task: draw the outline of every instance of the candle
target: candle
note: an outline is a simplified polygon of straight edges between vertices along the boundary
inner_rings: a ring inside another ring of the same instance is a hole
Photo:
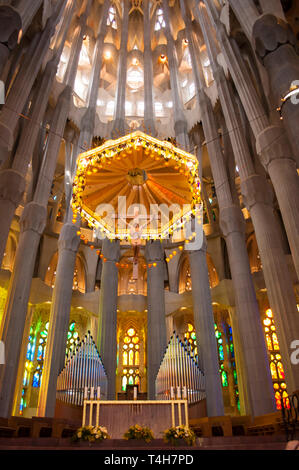
[[[134,387],[134,400],[137,400],[137,387]]]
[[[88,397],[88,391],[87,387],[84,387],[84,399],[87,399]]]
[[[171,399],[174,399],[175,398],[174,393],[174,388],[175,387],[171,386],[171,391],[170,389],[171,393]]]
[[[177,387],[177,399],[181,399],[181,391],[180,387]]]
[[[183,388],[183,399],[185,399],[186,401],[187,397],[187,390],[185,385]]]
[[[90,399],[94,399],[94,387],[91,387],[90,398]]]
[[[97,389],[97,399],[100,400],[100,386],[98,386]]]

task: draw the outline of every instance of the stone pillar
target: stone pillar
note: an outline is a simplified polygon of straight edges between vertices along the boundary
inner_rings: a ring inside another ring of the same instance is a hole
[[[40,221],[44,216],[43,223],[39,222],[38,230],[26,230],[24,237],[24,241],[20,239],[17,251],[13,274],[10,283],[5,316],[5,322],[7,330],[15,328],[15,321],[12,314],[13,310],[17,311],[20,318],[25,320],[35,259],[41,234],[46,222],[47,207],[49,195],[55,170],[58,153],[61,142],[61,129],[64,129],[67,117],[73,85],[81,48],[87,18],[91,4],[91,0],[88,0],[86,8],[80,18],[79,23],[74,40],[73,48],[76,48],[68,65],[68,72],[69,81],[65,88],[59,97],[54,113],[47,149],[39,175],[39,178],[35,192],[33,202],[26,205],[23,214],[30,214],[30,219]],[[15,340],[14,344],[15,352],[10,351],[7,356],[10,364],[13,361],[18,364],[20,350],[22,339],[18,336]],[[15,384],[15,376],[11,380],[9,395]],[[5,413],[9,413],[12,405],[8,403]],[[0,379],[1,388],[3,387],[3,383]],[[20,289],[21,294],[17,294]],[[21,271],[22,275],[18,276]]]
[[[103,240],[102,252],[103,254],[103,263],[101,279],[100,299],[99,306],[99,321],[98,346],[108,378],[108,387],[107,400],[113,400],[116,398],[116,387],[117,331],[117,309],[118,287],[118,269],[115,263],[119,261],[120,253],[120,245],[119,241],[111,241],[107,238]]]
[[[152,61],[151,38],[151,33],[150,10],[150,0],[144,0],[143,4],[144,24],[144,124],[146,133],[153,135],[156,135],[155,124],[154,108],[153,103],[153,68]]]
[[[0,5],[0,28],[1,32],[0,51],[0,74],[1,74],[11,51],[14,49],[17,44],[18,38],[19,33],[22,27],[22,20],[19,14],[15,9],[8,5]]]
[[[148,399],[155,399],[155,381],[166,347],[166,330],[165,307],[164,278],[164,251],[160,241],[153,241],[146,244],[145,254],[147,263],[152,265],[147,271],[147,360],[147,369]],[[157,266],[153,266],[154,262]]]
[[[285,15],[283,11],[282,4],[280,0],[259,0],[259,2],[262,8],[264,14],[272,14],[284,20],[285,20]]]
[[[35,0],[34,3],[28,2],[28,0],[12,0],[10,3],[18,12],[21,18],[22,22],[22,34],[24,35],[40,7],[42,3],[43,0]]]
[[[220,226],[226,241],[228,252],[235,294],[235,298],[242,349],[244,357],[244,362],[249,400],[250,407],[252,415],[256,416],[268,413],[273,412],[275,408],[272,382],[264,337],[262,327],[258,305],[255,294],[245,242],[245,226],[243,217],[239,207],[233,206],[221,210],[220,215]]]
[[[127,45],[128,37],[129,15],[130,4],[129,0],[123,0],[123,14],[121,30],[121,41],[119,53],[118,73],[117,80],[116,107],[114,116],[114,120],[112,132],[112,137],[118,137],[125,134],[125,101],[126,93],[127,71]]]
[[[55,30],[55,27],[59,18],[56,10],[48,20],[44,30],[34,36],[26,55],[25,59],[19,72],[16,77],[6,101],[1,111],[0,118],[0,138],[1,142],[0,151],[0,162],[4,162],[7,158],[14,144],[14,136],[20,116],[23,110],[28,97],[41,66],[44,58],[48,50],[51,38]]]
[[[292,341],[299,336],[299,323],[296,327],[295,317],[297,314],[296,301],[292,282],[282,244],[282,236],[280,226],[274,212],[272,191],[265,177],[256,174],[243,128],[239,126],[240,120],[231,87],[218,64],[216,46],[210,33],[211,27],[204,9],[201,5],[200,12],[196,9],[196,16],[200,24],[211,61],[211,65],[218,90],[220,100],[233,150],[241,181],[241,190],[246,207],[250,212],[256,235],[257,241],[259,247],[267,291],[275,322],[277,326],[278,338],[281,345],[282,356],[286,371],[286,379],[289,391],[296,390],[294,386],[296,374],[290,363],[291,352],[289,348]]]
[[[54,416],[56,395],[56,384],[58,375],[63,367],[69,321],[72,296],[73,277],[75,268],[76,256],[80,241],[77,235],[80,221],[75,225],[71,224],[72,212],[70,207],[71,191],[71,183],[73,179],[76,161],[72,161],[77,154],[77,145],[73,145],[73,149],[71,153],[71,141],[74,136],[72,132],[67,139],[66,162],[65,166],[69,173],[67,180],[68,184],[65,189],[67,210],[65,222],[59,237],[59,246],[57,270],[54,288],[50,319],[49,336],[51,347],[47,349],[44,370],[48,371],[43,374],[43,379],[38,412],[39,416]],[[81,121],[81,128],[78,147],[88,149],[91,144],[94,127],[97,95],[99,84],[102,59],[102,51],[105,35],[109,1],[105,0],[100,29],[95,48],[93,66],[88,97],[89,106]]]
[[[167,50],[168,62],[170,77],[171,90],[173,101],[173,111],[174,127],[177,143],[177,145],[186,150],[189,148],[189,140],[187,130],[187,123],[182,104],[181,89],[178,73],[178,62],[175,45],[172,33],[170,17],[169,3],[168,0],[162,0],[164,20],[165,22],[165,26],[164,30],[167,42]]]
[[[77,226],[70,224],[65,224],[60,234],[58,246],[58,262],[55,283],[52,300],[49,323],[50,323],[47,343],[45,360],[43,368],[43,374],[39,398],[38,410],[37,412],[38,416],[43,416],[54,417],[56,401],[56,394],[57,378],[64,366],[65,362],[65,355],[69,322],[75,261],[80,239],[77,234]]]
[[[14,269],[10,281],[5,310],[1,326],[0,338],[5,343],[6,363],[0,368],[0,417],[7,417],[11,416],[20,353],[22,343],[27,311],[27,307],[37,251],[40,241],[40,237],[43,232],[46,222],[46,208],[34,202],[32,202],[25,207],[20,221],[21,231],[15,260]],[[26,256],[26,262],[23,261]]]
[[[217,37],[238,93],[256,139],[257,151],[264,167],[268,171],[272,181],[284,222],[297,274],[299,278],[299,264],[298,257],[299,235],[298,227],[299,211],[299,203],[298,205],[299,191],[298,176],[294,157],[291,150],[287,137],[283,129],[277,126],[271,126],[268,118],[262,105],[253,83],[244,64],[243,59],[238,47],[234,41],[227,36],[225,29],[219,18],[218,12],[214,3],[204,0],[206,7],[216,31]]]
[[[218,356],[214,325],[214,319],[206,256],[206,241],[204,240],[203,247],[198,251],[192,251],[188,252],[190,265],[192,284],[193,309],[196,334],[199,344],[199,355],[205,378],[205,382],[207,406],[207,412],[208,416],[220,416],[224,415],[224,411]]]
[[[275,216],[273,209],[273,195],[264,177],[253,175],[241,183],[241,187],[244,203],[250,212],[254,226],[262,263],[267,293],[272,310],[277,331],[281,354],[285,372],[288,394],[299,389],[299,381],[298,366],[291,363],[290,358],[292,351],[290,348],[292,342],[299,337],[299,329],[298,314],[293,286],[282,244],[282,236],[278,221]]]
[[[240,336],[242,341],[247,387],[250,392],[250,400],[247,406],[253,415],[258,415],[273,411],[274,407],[273,391],[266,351],[261,324],[259,317],[259,310],[256,298],[247,255],[244,232],[244,221],[240,207],[234,204],[227,172],[225,165],[216,122],[212,106],[204,90],[204,81],[202,68],[196,61],[194,46],[189,50],[191,58],[194,76],[199,87],[198,93],[199,107],[201,111],[201,119],[210,159],[211,166],[220,212],[220,225],[227,244],[229,258],[236,302],[236,306],[240,330]],[[251,327],[256,334],[246,338],[245,318],[252,318]],[[260,368],[258,377],[252,375],[252,364],[257,364]],[[189,14],[186,7],[184,17],[188,23]]]
[[[275,104],[281,108],[281,100],[289,91],[294,81],[299,86],[299,59],[297,43],[297,39],[290,27],[290,25],[281,19],[271,15],[264,15],[255,22],[252,33],[256,52],[258,57],[264,66],[268,74],[271,89]],[[289,99],[283,104],[282,109],[283,123],[294,153],[296,155],[298,151],[299,143],[298,123],[299,119],[298,93],[295,100]]]
[[[10,226],[16,209],[22,199],[25,188],[25,179],[28,168],[40,130],[40,125],[46,110],[53,82],[55,76],[68,29],[72,17],[75,1],[69,3],[68,7],[65,13],[66,17],[64,21],[57,39],[57,47],[54,48],[54,57],[48,62],[42,75],[37,85],[37,89],[34,95],[32,108],[30,114],[30,120],[26,120],[21,134],[12,165],[12,169],[6,169],[0,170],[0,217],[3,222],[0,227],[0,266],[2,261]]]
[[[296,272],[299,280],[299,179],[296,166],[288,140],[284,130],[278,126],[270,126],[257,137],[257,151],[264,166],[268,172],[272,182],[280,208],[290,247]]]

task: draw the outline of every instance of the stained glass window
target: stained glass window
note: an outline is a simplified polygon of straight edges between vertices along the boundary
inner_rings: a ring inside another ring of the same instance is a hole
[[[78,332],[76,328],[76,324],[75,322],[71,322],[69,326],[68,334],[67,336],[67,340],[66,355],[67,355],[73,350],[74,350],[79,340],[79,336]]]
[[[127,366],[130,368],[124,368],[122,372],[122,391],[126,391],[127,385],[138,385],[140,380],[139,372],[140,360],[140,351],[139,353],[140,345],[140,339],[136,331],[132,326],[126,332],[125,336],[123,340],[122,363],[123,366]]]
[[[190,269],[188,268],[186,275],[186,281],[185,290],[188,292],[192,291],[192,283]]]
[[[24,409],[29,406],[28,400],[30,396],[29,388],[40,388],[44,362],[48,335],[49,323],[48,321],[42,321],[40,317],[34,321],[30,328],[26,353],[26,359],[22,385],[22,390],[19,410],[19,414],[23,414]],[[66,352],[70,351],[75,344],[75,341],[78,340],[78,335],[75,322],[71,322],[69,327]]]
[[[193,325],[194,324],[188,323],[187,326],[187,330],[184,337],[185,341],[189,344],[191,351],[195,357],[196,355],[197,357],[198,353],[197,343],[195,329]]]
[[[263,320],[263,325],[264,329],[267,348],[269,352],[270,369],[271,373],[277,410],[281,410],[281,399],[287,397],[284,368],[281,359],[280,349],[272,310],[268,309],[265,313]]]

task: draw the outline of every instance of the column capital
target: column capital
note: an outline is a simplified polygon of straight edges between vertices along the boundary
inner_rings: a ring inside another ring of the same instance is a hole
[[[77,234],[78,229],[79,228],[74,225],[69,223],[65,223],[62,228],[59,238],[58,243],[58,247],[59,251],[65,250],[72,251],[76,253],[79,247],[80,243],[80,239],[78,235]]]
[[[204,231],[203,232],[203,236],[202,245],[200,249],[198,250],[189,250],[185,248],[185,250],[189,257],[198,253],[202,253],[206,254],[207,250],[207,240]]]
[[[108,263],[111,262],[118,262],[120,258],[120,244],[119,240],[112,240],[112,241],[107,238],[106,237],[103,241],[102,248],[103,253],[105,258],[106,258]]]
[[[13,169],[7,169],[0,171],[0,200],[10,201],[16,208],[21,200],[24,193],[26,184],[25,179],[22,174],[17,171]]]
[[[234,232],[245,233],[245,221],[242,214],[241,210],[239,206],[234,205],[222,209],[220,212],[220,227],[223,233],[224,237],[227,237],[230,233]]]
[[[279,19],[275,16],[271,14],[266,14],[258,18],[254,24],[252,32],[256,52],[261,61],[264,62],[264,59],[270,54],[278,49],[281,45],[290,45],[298,52],[296,45],[296,37],[289,24],[284,21],[280,18]]]
[[[268,127],[262,132],[257,136],[256,142],[256,146],[257,152],[260,157],[261,161],[263,165],[267,171],[269,166],[274,160],[281,159],[288,159],[294,161],[294,166],[296,164],[288,138],[286,132],[283,127],[273,125]]]
[[[250,211],[253,206],[258,203],[261,203],[269,206],[273,206],[274,194],[272,189],[270,185],[267,181],[265,177],[257,174],[249,177],[241,182],[241,191],[246,208]]]
[[[47,211],[46,207],[39,204],[33,201],[25,205],[22,215],[20,219],[21,232],[30,231],[36,232],[40,235],[42,234],[45,228],[46,224],[47,215]]]
[[[146,244],[145,252],[146,260],[149,262],[155,262],[164,261],[164,250],[162,246],[162,243],[158,240],[154,240],[156,241],[148,241]]]
[[[19,32],[22,27],[22,20],[20,15],[16,9],[9,5],[0,5],[0,22],[1,36],[0,43],[4,45],[8,50],[12,50],[17,44]]]

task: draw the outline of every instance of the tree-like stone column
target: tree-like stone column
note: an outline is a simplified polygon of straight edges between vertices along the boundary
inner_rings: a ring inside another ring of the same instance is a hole
[[[213,24],[219,43],[245,111],[256,139],[257,152],[263,165],[270,175],[280,208],[287,234],[296,271],[299,278],[299,231],[298,227],[299,219],[299,180],[296,167],[296,162],[285,130],[278,126],[272,126],[266,113],[245,65],[243,58],[237,45],[232,38],[228,37],[224,27],[219,18],[219,13],[214,3],[209,0],[203,0]],[[244,3],[238,0],[230,1],[235,4],[243,11]]]
[[[54,416],[55,406],[57,377],[63,367],[71,305],[73,281],[76,260],[76,256],[80,241],[77,235],[80,224],[80,220],[74,225],[72,221],[73,215],[70,203],[72,195],[72,183],[76,167],[77,152],[84,148],[88,149],[91,144],[93,135],[96,110],[96,104],[102,60],[102,52],[107,25],[107,19],[109,0],[105,0],[98,34],[95,46],[90,85],[88,95],[89,106],[81,121],[79,142],[70,142],[76,140],[75,132],[67,133],[66,137],[65,180],[65,186],[66,212],[64,225],[60,234],[58,244],[59,248],[57,270],[53,293],[49,327],[50,346],[46,351],[44,370],[42,383],[38,411],[39,416]]]
[[[6,101],[1,111],[0,118],[0,163],[3,163],[9,155],[14,143],[15,133],[21,112],[22,113],[33,85],[49,47],[51,38],[54,33],[56,25],[60,18],[63,8],[57,6],[51,17],[49,18],[43,31],[36,33],[28,49],[25,59],[19,72],[16,77]],[[63,5],[66,5],[64,0]]]
[[[34,264],[42,231],[40,227],[45,227],[47,214],[47,206],[56,166],[57,159],[61,141],[61,130],[65,128],[70,102],[73,87],[87,19],[91,5],[91,0],[86,0],[84,13],[80,17],[74,36],[74,40],[71,52],[71,57],[68,65],[67,72],[68,79],[65,87],[58,99],[51,124],[51,130],[49,137],[48,145],[41,168],[34,196],[33,201],[25,206],[24,214],[30,214],[32,220],[41,220],[41,214],[44,218],[43,223],[39,222],[39,230],[27,230],[20,237],[13,272],[10,283],[4,315],[6,327],[8,331],[15,328],[15,314],[23,319],[26,315]],[[15,337],[15,351],[8,350],[7,359],[10,364],[13,360],[17,365],[19,358],[20,350],[22,342],[22,337]],[[11,394],[13,397],[13,389],[16,379],[16,375],[11,378],[11,382],[8,394],[7,407],[5,411],[8,416],[11,411]],[[5,393],[5,382],[0,381],[1,393]],[[12,373],[17,373],[16,368],[12,368]],[[22,276],[18,276],[21,271]]]
[[[0,74],[1,74],[11,51],[14,49],[17,44],[18,40],[18,36],[20,31],[22,27],[22,20],[20,15],[15,9],[8,5],[0,5],[0,28],[1,32],[0,49]]]
[[[0,339],[5,343],[6,363],[0,368],[0,417],[7,417],[11,416],[20,353],[27,312],[27,306],[30,292],[31,282],[33,275],[36,255],[40,241],[40,237],[45,227],[46,221],[46,208],[34,202],[30,202],[24,209],[20,222],[21,231],[19,241],[14,268],[10,281],[5,310],[1,326]],[[26,263],[24,263],[24,257],[26,257]]]
[[[196,88],[199,90],[197,94],[203,128],[209,154],[212,172],[219,205],[220,217],[220,226],[226,241],[231,269],[240,334],[245,367],[245,373],[249,398],[245,404],[247,411],[253,415],[260,415],[274,410],[274,401],[273,390],[262,327],[259,316],[259,310],[251,275],[245,240],[244,221],[240,206],[234,202],[220,141],[217,124],[211,102],[205,92],[205,82],[202,68],[196,59],[196,50],[193,41],[191,28],[186,27],[188,42],[194,46],[189,49]],[[187,26],[190,22],[190,13],[185,0],[182,10],[184,20]],[[255,335],[247,335],[246,319],[250,322]],[[251,374],[254,363],[259,370],[259,376]]]
[[[113,126],[112,133],[112,137],[115,138],[125,134],[125,100],[126,94],[127,72],[127,59],[128,51],[127,51],[129,19],[129,12],[130,4],[129,0],[123,0],[123,13],[121,29],[121,41],[119,53],[118,74],[117,79],[117,83],[116,102]]]
[[[68,30],[76,2],[73,0],[68,5],[65,11],[65,16],[56,40],[53,58],[48,62],[42,75],[38,81],[30,114],[30,119],[25,121],[19,140],[12,164],[11,168],[0,170],[0,217],[2,221],[0,228],[0,264],[1,264],[12,220],[16,209],[22,199],[25,188],[25,179],[28,168],[40,130],[40,124],[43,120],[60,57]]]
[[[229,256],[230,266],[235,292],[235,299],[242,350],[244,359],[243,366],[245,370],[247,382],[249,404],[250,410],[253,416],[257,416],[268,413],[273,412],[275,408],[272,382],[264,337],[262,327],[259,310],[256,298],[249,264],[245,241],[245,226],[243,217],[239,207],[232,206],[225,208],[220,211],[220,225],[225,238]]]
[[[188,150],[189,144],[187,129],[187,121],[184,113],[181,96],[181,87],[179,82],[178,63],[175,44],[172,32],[170,14],[169,4],[168,0],[162,0],[164,21],[165,21],[165,26],[164,30],[167,41],[167,50],[168,62],[170,77],[171,90],[173,102],[173,111],[174,127],[177,143],[182,149]]]
[[[118,269],[115,263],[119,261],[120,253],[120,245],[119,241],[111,241],[107,238],[103,240],[102,250],[103,256],[103,263],[101,281],[99,311],[99,319],[98,346],[108,378],[108,386],[107,399],[114,400],[116,396],[116,376],[117,354],[117,308],[118,286]]]
[[[151,38],[150,5],[151,7],[150,0],[144,0],[143,4],[144,20],[144,124],[146,132],[154,136],[156,132],[155,129],[154,109],[153,100],[153,68],[152,61]]]
[[[280,108],[282,103],[281,100],[290,90],[293,83],[299,84],[299,58],[296,37],[289,24],[273,15],[264,15],[258,18],[253,27],[252,35],[256,53],[258,57],[264,66],[268,74],[270,86],[275,104]],[[295,100],[290,99],[285,102],[282,107],[283,124],[288,136],[294,153],[298,153],[299,140],[298,125],[299,115],[298,94]]]
[[[146,245],[145,253],[147,264],[152,266],[148,267],[147,278],[147,367],[148,399],[155,399],[155,381],[166,347],[166,330],[165,307],[164,278],[164,251],[160,241],[149,241]]]
[[[188,252],[189,257],[192,285],[193,309],[196,334],[199,342],[199,355],[202,367],[205,377],[205,383],[207,407],[207,412],[208,416],[220,416],[224,415],[224,411],[221,381],[219,371],[219,366],[217,346],[215,334],[213,311],[206,256],[206,241],[205,239],[201,250],[191,251]]]
[[[77,227],[72,224],[65,224],[62,229],[59,239],[58,250],[59,261],[57,267],[56,277],[52,300],[49,323],[50,325],[47,342],[45,362],[43,368],[43,374],[39,398],[38,408],[37,412],[38,416],[46,416],[53,417],[55,412],[57,378],[64,366],[65,362],[65,354],[70,312],[70,307],[72,295],[73,279],[76,256],[80,240],[77,234]]]
[[[278,220],[274,213],[273,201],[274,196],[269,184],[264,176],[257,175],[255,170],[243,128],[239,126],[240,118],[230,83],[226,80],[223,69],[219,65],[217,61],[217,48],[205,8],[201,4],[200,11],[196,8],[195,14],[201,27],[209,55],[214,78],[216,82],[220,100],[233,150],[241,182],[241,190],[244,202],[251,215],[260,252],[263,269],[270,305],[273,311],[286,374],[286,380],[289,391],[296,390],[296,371],[290,361],[291,352],[290,347],[293,340],[299,336],[299,324],[296,320],[297,312],[295,295],[282,243],[282,234]]]

